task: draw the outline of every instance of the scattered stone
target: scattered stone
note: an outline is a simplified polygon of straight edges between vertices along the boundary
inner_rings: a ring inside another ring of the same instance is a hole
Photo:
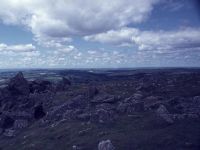
[[[180,120],[185,119],[185,115],[181,114],[173,114],[172,117],[172,119],[176,120]]]
[[[158,76],[155,77],[150,73],[130,83],[127,80],[127,83],[108,82],[89,87],[87,93],[86,91],[89,79],[84,79],[84,81],[74,83],[80,83],[81,88],[74,89],[74,85],[70,90],[69,88],[71,84],[70,80],[63,78],[58,84],[54,84],[48,81],[42,80],[37,80],[29,82],[24,78],[21,72],[9,81],[9,85],[0,88],[0,134],[10,137],[14,136],[18,130],[27,127],[31,122],[38,121],[38,125],[44,127],[52,127],[54,130],[59,127],[62,121],[71,121],[75,119],[79,121],[82,127],[87,128],[78,132],[79,136],[85,135],[89,133],[90,128],[87,129],[88,125],[92,126],[94,121],[100,126],[110,126],[116,119],[119,115],[127,117],[128,116],[130,120],[136,120],[139,118],[146,119],[142,112],[149,110],[155,110],[158,117],[154,120],[152,124],[158,121],[158,127],[162,127],[162,125],[171,124],[176,120],[191,118],[190,120],[199,119],[200,115],[200,102],[199,89],[200,82],[198,83],[191,76],[179,76],[171,76],[165,83],[166,77]],[[99,142],[98,149],[101,150],[112,150],[114,148],[110,140]],[[83,149],[82,147],[75,145],[71,148],[78,150]],[[109,133],[100,132],[97,136],[103,136]],[[96,86],[108,92],[108,94],[98,90]],[[136,91],[131,97],[130,94],[129,89]],[[59,135],[56,139],[61,139],[64,135]],[[53,94],[50,88],[54,88],[55,92]],[[119,91],[113,87],[119,87]],[[124,91],[124,87],[130,88]],[[115,95],[116,93],[120,95],[119,97]],[[57,89],[59,92],[55,93]],[[140,88],[137,87],[141,84]]]
[[[131,104],[120,102],[117,107],[117,111],[120,113],[126,113],[128,108],[130,105]]]
[[[14,127],[15,129],[19,129],[26,128],[28,125],[28,121],[26,120],[15,120]]]
[[[164,105],[159,105],[161,106],[157,109],[156,113],[157,111],[158,116],[159,116],[163,119],[168,123],[170,124],[174,123],[174,122],[167,109]]]
[[[78,150],[78,147],[75,145],[73,145],[72,148],[74,150]]]
[[[89,121],[91,116],[91,114],[87,113],[82,113],[84,114],[77,115],[77,119],[81,121]]]
[[[87,129],[79,131],[78,135],[81,136],[82,136],[88,133],[91,129],[92,128],[87,128]]]
[[[98,150],[114,150],[115,149],[110,140],[104,140],[106,141],[101,141],[98,145]]]
[[[74,150],[81,150],[82,148],[76,145],[73,145],[72,148]]]
[[[142,92],[139,91],[137,92],[134,94],[133,93],[133,98],[137,100],[139,100],[143,98]]]
[[[92,117],[92,121],[93,119],[96,123],[96,121],[103,124],[110,123],[114,121],[116,117],[116,114],[112,111],[108,111],[103,109],[100,109],[96,110],[96,112],[90,117]]]
[[[200,96],[195,96],[193,99],[194,103],[200,106]]]
[[[103,109],[108,111],[112,111],[116,110],[116,106],[112,104],[108,103],[104,103],[96,105],[96,110]]]
[[[124,114],[122,113],[127,113],[129,114],[137,112],[144,112],[145,108],[144,110],[144,102],[134,101],[129,100],[129,101],[124,102],[120,102],[117,107],[117,110],[118,112]]]
[[[15,130],[11,129],[6,129],[3,134],[4,136],[9,137],[14,137],[15,135]]]
[[[113,95],[105,94],[100,94],[98,95],[90,101],[90,102],[94,104],[109,103],[116,103],[119,99],[120,98]]]
[[[66,111],[62,114],[64,115],[58,113],[58,114],[55,115],[53,119],[57,119],[62,118],[68,120],[72,120],[76,118],[75,114],[73,110],[64,110]]]
[[[23,111],[15,111],[11,112],[4,112],[5,115],[9,116],[15,120],[30,120],[34,117],[33,116],[31,113]]]

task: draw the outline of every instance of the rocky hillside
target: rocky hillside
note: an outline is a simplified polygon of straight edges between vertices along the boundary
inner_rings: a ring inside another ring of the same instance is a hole
[[[52,150],[56,149],[61,150],[122,150],[147,150],[164,149],[168,150],[179,149],[200,149],[200,73],[191,72],[185,73],[156,72],[154,73],[140,73],[132,75],[121,75],[105,77],[106,76],[95,76],[95,80],[85,80],[76,84],[75,80],[71,81],[65,77],[60,81],[56,83],[46,80],[41,80],[27,81],[20,71],[15,77],[11,78],[7,86],[0,89],[0,150]]]

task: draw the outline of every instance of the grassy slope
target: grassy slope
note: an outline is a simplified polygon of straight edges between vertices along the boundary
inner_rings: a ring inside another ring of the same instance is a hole
[[[172,125],[166,125],[161,122],[156,121],[157,119],[154,114],[140,114],[140,118],[121,116],[120,121],[116,121],[116,123],[108,125],[88,124],[83,125],[82,123],[76,121],[72,122],[63,122],[59,124],[55,127],[41,127],[36,123],[23,131],[14,138],[6,138],[0,137],[0,147],[4,150],[68,150],[72,149],[72,145],[79,145],[86,150],[93,150],[97,149],[98,142],[110,138],[117,150],[131,150],[135,149],[140,150],[154,150],[158,149],[171,150],[182,150],[186,149],[190,150],[195,149],[200,149],[200,121],[188,119],[179,121]],[[85,134],[79,135],[79,131],[84,130],[90,128]]]

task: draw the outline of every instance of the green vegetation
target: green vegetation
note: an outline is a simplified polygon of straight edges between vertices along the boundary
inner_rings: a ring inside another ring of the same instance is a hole
[[[1,137],[0,141],[1,149],[4,150],[65,150],[71,150],[73,145],[77,145],[81,147],[86,150],[97,149],[98,142],[106,139],[110,139],[117,150],[131,150],[135,149],[140,150],[153,150],[157,149],[170,150],[182,150],[186,149],[189,150],[194,149],[198,150],[200,147],[200,121],[196,120],[189,119],[185,119],[177,122],[171,125],[168,125],[157,120],[156,116],[152,113],[144,113],[140,114],[136,114],[131,116],[123,116],[119,118],[119,120],[114,123],[110,124],[101,124],[85,123],[77,121],[70,122],[64,121],[53,125],[45,126],[40,125],[40,121],[34,124],[20,133],[14,138],[9,138]]]

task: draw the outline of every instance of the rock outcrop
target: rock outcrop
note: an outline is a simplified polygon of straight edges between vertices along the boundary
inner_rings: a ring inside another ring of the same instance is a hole
[[[22,72],[19,72],[16,76],[10,79],[10,81],[8,85],[8,87],[12,95],[29,95],[30,91],[28,82],[24,77]]]
[[[30,92],[33,93],[40,93],[45,92],[52,89],[52,83],[50,81],[44,80],[33,80],[35,81],[31,81],[29,85],[30,87]]]
[[[193,83],[195,91],[193,95],[189,92],[185,98],[183,93],[190,89],[191,84],[187,83],[190,86],[182,88],[184,85],[181,83],[186,80],[184,77],[176,77],[175,79],[170,76],[165,83],[164,77],[158,75],[156,79],[152,74],[136,77],[132,83],[126,83],[118,81],[107,82],[95,80],[91,83],[88,83],[88,80],[83,80],[86,82],[76,83],[72,82],[66,78],[64,78],[57,83],[55,82],[41,79],[28,82],[20,71],[15,77],[11,79],[7,86],[0,89],[0,134],[8,137],[12,137],[22,130],[32,125],[33,123],[38,122],[47,127],[55,126],[64,120],[68,122],[77,122],[81,124],[81,128],[80,136],[84,136],[86,131],[91,132],[83,129],[88,125],[96,125],[102,127],[112,127],[121,118],[127,118],[134,122],[141,118],[147,114],[151,116],[150,120],[152,124],[147,127],[152,126],[161,127],[171,125],[173,126],[177,120],[188,119],[199,119],[200,113],[200,97],[198,93],[197,87],[200,87],[196,82]],[[98,149],[101,150],[113,150],[115,149],[110,140],[108,140],[99,142]],[[73,146],[73,149],[81,149],[83,145]],[[99,82],[98,85],[94,83]]]
[[[61,81],[59,81],[56,85],[56,91],[64,91],[68,89],[71,84],[71,81],[68,79],[64,77],[63,77]]]

